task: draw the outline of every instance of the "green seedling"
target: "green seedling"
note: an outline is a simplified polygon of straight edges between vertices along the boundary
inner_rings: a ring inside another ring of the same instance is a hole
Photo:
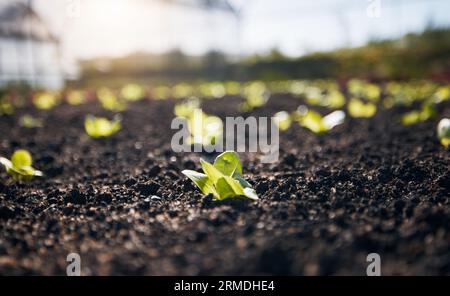
[[[9,101],[0,99],[0,116],[3,115],[10,115],[14,114],[14,106]]]
[[[106,118],[100,117],[96,117],[89,114],[86,118],[84,123],[86,132],[90,137],[95,138],[103,138],[108,137],[118,132],[121,128],[121,119],[117,116],[111,121]]]
[[[121,100],[118,99],[114,92],[107,88],[101,88],[101,89],[97,91],[97,95],[98,99],[102,105],[102,107],[106,110],[117,112],[121,112],[125,110],[127,106],[125,102]]]
[[[377,110],[377,106],[374,104],[369,102],[365,103],[358,99],[354,98],[349,101],[348,106],[348,111],[351,116],[357,118],[369,118],[375,115],[375,114]]]
[[[23,115],[19,120],[19,125],[26,128],[38,128],[43,127],[43,121],[40,119],[27,114],[28,115]]]
[[[440,86],[436,91],[433,96],[433,101],[436,103],[440,103],[442,102],[450,99],[450,86]]]
[[[205,195],[212,194],[215,200],[224,200],[229,198],[244,197],[254,200],[258,200],[255,190],[251,188],[251,186],[242,176],[242,166],[238,154],[233,151],[225,151],[216,158],[213,165],[201,159],[202,173],[190,170],[184,170],[181,172],[196,184],[196,185]]]
[[[207,83],[203,83],[198,86],[198,90],[203,97],[210,98],[221,98],[225,96],[226,94],[226,90],[223,84],[219,82],[211,82]]]
[[[317,112],[309,109],[305,106],[300,106],[293,116],[294,116],[301,126],[306,128],[317,134],[322,134],[327,132],[334,128],[334,127],[343,123],[345,119],[345,113],[341,110],[336,110],[325,116],[323,116]]]
[[[42,177],[43,173],[41,171],[37,170],[32,167],[32,158],[29,152],[25,150],[18,150],[13,153],[11,160],[0,156],[0,162],[5,168],[8,174],[12,176],[14,180],[19,181],[26,181],[30,180],[34,177]]]
[[[381,92],[381,88],[377,85],[372,83],[368,83],[364,81],[356,79],[353,79],[349,81],[348,86],[348,90],[351,95],[359,97],[362,97],[370,101],[374,102],[378,102],[380,98]]]
[[[330,90],[326,96],[325,97],[325,102],[326,102],[325,106],[333,109],[342,108],[345,104],[346,100],[344,95],[338,90]]]
[[[121,91],[121,94],[124,99],[128,101],[137,101],[141,99],[145,96],[145,91],[140,85],[134,84],[129,84],[125,86],[124,86]]]
[[[179,83],[172,88],[173,96],[175,99],[179,99],[189,97],[193,95],[193,87],[190,85],[186,83]]]
[[[434,106],[432,104],[428,103],[424,103],[421,109],[419,110],[414,110],[407,113],[402,116],[401,119],[402,124],[407,126],[410,125],[416,124],[416,123],[425,121],[435,116],[436,114],[436,110]]]
[[[200,106],[200,102],[197,98],[193,97],[180,104],[176,104],[174,108],[174,112],[176,116],[181,117],[188,118],[192,116],[195,110],[199,108]]]
[[[261,82],[253,82],[245,87],[244,92],[244,96],[246,101],[240,105],[240,111],[245,112],[251,111],[255,108],[260,107],[266,104],[270,97],[270,93],[267,88],[265,84]]]
[[[168,99],[172,95],[172,91],[170,87],[162,85],[155,87],[152,91],[152,98],[158,100],[164,100]]]
[[[285,111],[281,111],[274,114],[273,118],[274,122],[282,132],[286,130],[291,126],[292,121],[291,117],[289,113]]]
[[[447,148],[449,147],[450,143],[450,119],[446,118],[442,118],[438,124],[437,129],[437,134],[440,141],[442,145],[443,145]]]
[[[67,95],[66,99],[69,104],[75,106],[80,105],[86,102],[86,98],[84,92],[79,90],[72,90],[68,92]]]
[[[33,98],[33,103],[35,107],[41,110],[49,110],[55,107],[58,103],[58,98],[56,94],[52,92],[44,92],[40,93],[37,93]]]
[[[175,115],[186,119],[188,127],[191,137],[188,139],[190,144],[214,145],[218,139],[222,136],[223,130],[223,123],[220,117],[208,115],[199,108],[200,104],[199,100],[196,98],[192,98],[185,102],[186,103],[177,104],[174,109]]]

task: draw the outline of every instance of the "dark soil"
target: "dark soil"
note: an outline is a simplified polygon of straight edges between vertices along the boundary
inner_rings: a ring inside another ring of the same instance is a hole
[[[86,275],[227,275],[272,274],[307,275],[366,275],[366,256],[373,251],[381,255],[382,275],[450,275],[450,152],[438,143],[435,130],[438,118],[409,127],[404,127],[396,122],[400,109],[382,110],[372,119],[350,119],[326,135],[318,136],[296,125],[281,135],[280,161],[273,164],[260,164],[260,155],[242,154],[246,178],[254,185],[261,199],[256,202],[237,200],[217,203],[205,197],[179,172],[186,168],[199,170],[199,156],[211,160],[215,155],[172,152],[170,145],[172,133],[170,126],[174,101],[142,101],[132,104],[123,115],[123,130],[109,139],[95,140],[86,136],[83,125],[86,113],[111,116],[94,103],[76,107],[60,105],[48,113],[25,108],[12,117],[0,118],[0,154],[7,157],[17,148],[29,149],[35,159],[35,166],[45,172],[46,178],[23,184],[10,183],[3,168],[0,175],[0,274],[30,274],[65,275],[67,254],[75,251],[81,255],[82,273]],[[265,106],[250,113],[259,116],[269,116],[280,110],[294,110],[300,103],[299,99],[277,94]],[[227,102],[209,99],[204,102],[204,111],[223,117],[236,114],[238,98],[226,98]],[[45,118],[45,127],[38,129],[19,128],[17,124],[19,115],[29,113]],[[449,103],[439,106],[439,115],[450,117]]]

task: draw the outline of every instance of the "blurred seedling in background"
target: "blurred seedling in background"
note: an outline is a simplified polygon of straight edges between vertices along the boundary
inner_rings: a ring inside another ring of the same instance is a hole
[[[381,90],[379,86],[378,85],[361,80],[357,79],[353,79],[348,82],[347,88],[348,86],[348,92],[354,97],[360,97],[372,102],[378,102],[380,98],[381,94]]]
[[[121,122],[121,118],[117,115],[113,120],[109,120],[106,118],[100,117],[96,117],[92,115],[88,115],[85,120],[84,124],[86,132],[90,137],[95,138],[104,138],[109,137],[118,132],[122,128]]]
[[[33,97],[33,103],[35,107],[41,110],[49,110],[55,107],[59,102],[59,100],[57,94],[52,92],[38,92],[40,93],[36,93]]]
[[[220,117],[208,115],[200,109],[200,102],[197,98],[192,98],[183,103],[175,105],[174,110],[175,115],[186,119],[188,128],[191,136],[188,140],[188,144],[200,144],[205,146],[210,145],[214,145],[218,139],[222,136],[223,130],[223,123]]]
[[[203,172],[201,173],[191,170],[183,170],[182,173],[195,183],[204,195],[212,194],[215,200],[223,200],[231,198],[244,197],[254,200],[258,199],[256,192],[246,180],[242,177],[242,166],[238,154],[233,151],[225,151],[216,158],[213,165],[201,159],[200,160]]]
[[[274,123],[278,126],[278,128],[282,131],[288,130],[291,125],[292,121],[292,119],[289,113],[285,111],[281,111],[274,114],[273,119]]]
[[[341,110],[336,110],[325,116],[323,116],[317,112],[309,109],[305,106],[301,105],[292,115],[294,119],[298,121],[301,126],[306,128],[317,134],[322,134],[327,132],[334,128],[334,127],[343,123],[345,119],[345,113]]]
[[[425,121],[436,116],[437,112],[434,106],[430,103],[423,103],[421,109],[419,110],[414,110],[409,112],[405,114],[401,117],[401,121],[403,125],[411,125],[416,124],[416,123]]]
[[[191,117],[196,109],[200,108],[200,100],[194,96],[183,102],[175,105],[174,110],[175,115],[177,116],[186,118]]]
[[[179,99],[188,97],[192,96],[194,92],[193,88],[190,84],[186,83],[180,83],[176,85],[172,88],[173,97],[176,99]]]
[[[152,92],[152,98],[156,99],[157,100],[164,100],[169,99],[172,94],[172,91],[170,87],[164,85],[160,85],[152,89],[151,94]]]
[[[449,99],[450,97],[450,86],[440,86],[435,92],[433,96],[433,101],[436,103],[440,103]]]
[[[28,151],[24,150],[18,150],[13,153],[11,160],[0,156],[0,162],[5,168],[8,174],[10,174],[15,181],[28,181],[35,177],[42,177],[43,173],[40,171],[33,168],[32,165],[33,161],[31,155]]]
[[[137,101],[145,97],[145,92],[144,88],[137,84],[128,84],[122,88],[121,91],[121,95],[125,100],[130,101]]]
[[[4,97],[0,97],[0,116],[5,115],[10,115],[14,114],[14,110],[15,110],[14,106],[9,98],[9,96],[2,96]]]
[[[113,91],[108,88],[103,87],[98,90],[97,93],[98,100],[99,100],[103,108],[106,110],[117,112],[121,112],[126,110],[126,102],[123,101],[118,98],[117,97]]]
[[[240,105],[240,111],[245,112],[251,111],[255,108],[260,107],[266,104],[270,97],[270,93],[266,86],[263,82],[253,82],[245,86],[244,91],[244,97],[246,101]]]
[[[438,124],[437,129],[437,134],[440,141],[442,145],[443,145],[447,148],[449,147],[450,143],[450,119],[446,118],[442,118]]]
[[[373,103],[369,102],[366,102],[366,103],[361,100],[356,98],[352,98],[348,103],[347,109],[348,108],[349,115],[355,118],[369,118],[374,116],[377,110],[377,106]]]
[[[74,106],[84,104],[86,101],[86,97],[84,92],[80,90],[72,90],[68,92],[67,95],[66,99],[69,104]]]
[[[26,114],[26,115],[21,116],[19,120],[19,125],[26,128],[38,128],[43,127],[43,121],[39,118],[34,117],[30,115]]]
[[[218,82],[210,82],[208,83],[203,83],[198,86],[198,90],[201,95],[206,98],[221,98],[225,96],[226,95],[226,91],[225,87],[222,83]]]

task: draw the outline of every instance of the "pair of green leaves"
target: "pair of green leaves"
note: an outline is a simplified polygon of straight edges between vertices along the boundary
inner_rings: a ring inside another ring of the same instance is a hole
[[[355,118],[370,118],[374,116],[377,110],[377,108],[376,104],[370,102],[364,103],[363,101],[356,98],[352,98],[348,103],[348,111],[351,116]]]
[[[93,138],[101,138],[108,137],[118,132],[121,128],[121,119],[118,117],[111,121],[105,118],[101,117],[97,117],[90,115],[88,115],[85,120],[85,129],[87,134]]]
[[[299,122],[300,125],[308,129],[317,134],[322,134],[327,132],[334,128],[334,127],[343,123],[346,117],[345,113],[341,110],[337,110],[332,112],[325,116],[323,116],[319,113],[313,110],[308,109],[306,106],[300,106],[294,114],[295,119]]]
[[[6,169],[7,173],[11,175],[14,180],[23,180],[27,181],[37,176],[38,177],[44,176],[42,172],[33,168],[32,165],[32,158],[29,152],[25,150],[18,150],[13,153],[11,160],[0,156],[0,162]]]
[[[252,189],[250,184],[242,177],[242,166],[238,154],[233,151],[225,151],[216,158],[213,165],[201,159],[201,165],[204,173],[200,173],[192,170],[183,170],[182,173],[192,180],[205,195],[212,194],[215,200],[223,200],[235,197],[246,197],[250,199],[257,200],[258,198],[254,189]]]
[[[402,124],[407,126],[415,124],[419,122],[425,121],[435,116],[437,112],[436,111],[435,106],[429,103],[423,103],[421,109],[419,110],[414,110],[404,114],[401,118],[401,120]]]

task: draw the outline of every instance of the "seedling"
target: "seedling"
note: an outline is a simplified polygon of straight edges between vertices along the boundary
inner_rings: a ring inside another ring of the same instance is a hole
[[[174,109],[174,113],[179,117],[182,117],[186,119],[190,134],[189,143],[191,144],[214,145],[219,138],[222,134],[223,130],[223,124],[222,120],[218,117],[209,115],[205,113],[199,108],[200,104],[199,99],[193,98],[182,104],[177,104]]]
[[[437,129],[437,134],[440,141],[442,145],[444,145],[447,149],[450,144],[450,119],[446,118],[442,118],[438,124]]]
[[[168,99],[171,95],[171,88],[167,86],[162,85],[155,87],[152,91],[152,98],[159,100],[163,100]]]
[[[124,99],[128,101],[137,101],[141,99],[145,96],[145,90],[140,86],[136,84],[129,84],[125,86],[124,86],[121,91],[121,94]]]
[[[8,174],[12,176],[14,180],[19,181],[26,181],[30,180],[34,177],[42,177],[43,175],[42,171],[37,170],[32,167],[32,158],[29,152],[25,150],[18,150],[13,153],[11,160],[0,156],[0,162],[5,168]]]
[[[450,86],[440,86],[436,91],[433,96],[433,100],[435,103],[439,103],[447,100],[450,99]]]
[[[192,170],[184,170],[181,172],[196,184],[196,185],[205,195],[212,194],[215,200],[224,200],[229,198],[244,197],[254,200],[258,200],[255,190],[251,188],[251,186],[242,176],[242,166],[238,154],[233,151],[225,151],[216,158],[213,165],[201,159],[201,165],[204,173],[200,173]]]
[[[267,103],[270,97],[270,93],[263,82],[253,82],[244,88],[244,97],[247,100],[240,105],[240,111],[247,112],[252,110],[255,108],[260,107]]]
[[[43,127],[43,123],[41,119],[33,117],[33,116],[26,114],[28,115],[23,115],[19,120],[20,127],[21,126],[27,128],[36,128]]]
[[[348,86],[348,90],[351,95],[368,99],[370,101],[374,102],[378,102],[380,98],[381,92],[381,90],[379,86],[375,84],[369,83],[366,82],[361,80],[355,79],[349,81]]]
[[[193,97],[183,103],[177,104],[174,108],[174,112],[176,116],[188,118],[192,116],[195,110],[199,108],[200,106],[200,102],[197,98]]]
[[[274,122],[279,128],[282,131],[288,130],[291,125],[292,121],[291,117],[289,113],[285,111],[281,111],[274,114],[273,118]]]
[[[84,91],[76,90],[72,90],[67,93],[67,97],[66,99],[69,104],[74,106],[79,105],[80,105],[86,102],[86,98],[83,92]]]
[[[325,97],[325,102],[326,102],[325,106],[331,108],[340,108],[344,106],[346,101],[345,98],[345,96],[338,90],[329,90],[328,94]]]
[[[300,125],[308,129],[317,134],[322,134],[327,132],[334,128],[334,127],[343,123],[345,119],[345,114],[343,111],[339,110],[334,111],[327,115],[322,117],[318,112],[309,109],[305,106],[300,106],[294,114],[294,116]]]
[[[58,99],[55,93],[49,92],[44,92],[36,94],[33,98],[33,104],[34,104],[36,108],[43,110],[49,110],[56,106],[58,103]]]
[[[348,104],[348,111],[351,116],[357,118],[369,118],[375,115],[375,114],[377,110],[377,106],[374,104],[369,102],[365,103],[358,99],[354,98],[353,97]]]
[[[226,90],[223,84],[218,82],[211,82],[209,83],[203,83],[199,85],[198,89],[202,96],[206,97],[207,98],[221,98],[225,96],[226,92]]]
[[[12,115],[14,112],[14,108],[13,104],[11,104],[8,100],[0,98],[0,116],[3,115]]]
[[[101,89],[97,91],[97,96],[104,109],[107,110],[111,111],[120,112],[124,111],[126,108],[126,104],[125,102],[118,99],[114,93],[110,89],[106,88],[101,88]]]
[[[179,83],[172,88],[173,92],[173,96],[175,99],[179,99],[188,97],[192,95],[193,94],[193,90],[192,86],[186,83]]]
[[[86,118],[84,123],[86,132],[90,137],[95,138],[103,138],[108,137],[118,132],[121,128],[121,119],[117,116],[111,121],[106,118],[100,117],[96,117],[89,114]]]
[[[428,103],[424,103],[421,109],[419,110],[414,110],[409,112],[405,114],[401,117],[401,121],[403,125],[410,125],[415,124],[419,122],[425,121],[435,116],[436,114],[436,110],[434,106],[432,104]]]

